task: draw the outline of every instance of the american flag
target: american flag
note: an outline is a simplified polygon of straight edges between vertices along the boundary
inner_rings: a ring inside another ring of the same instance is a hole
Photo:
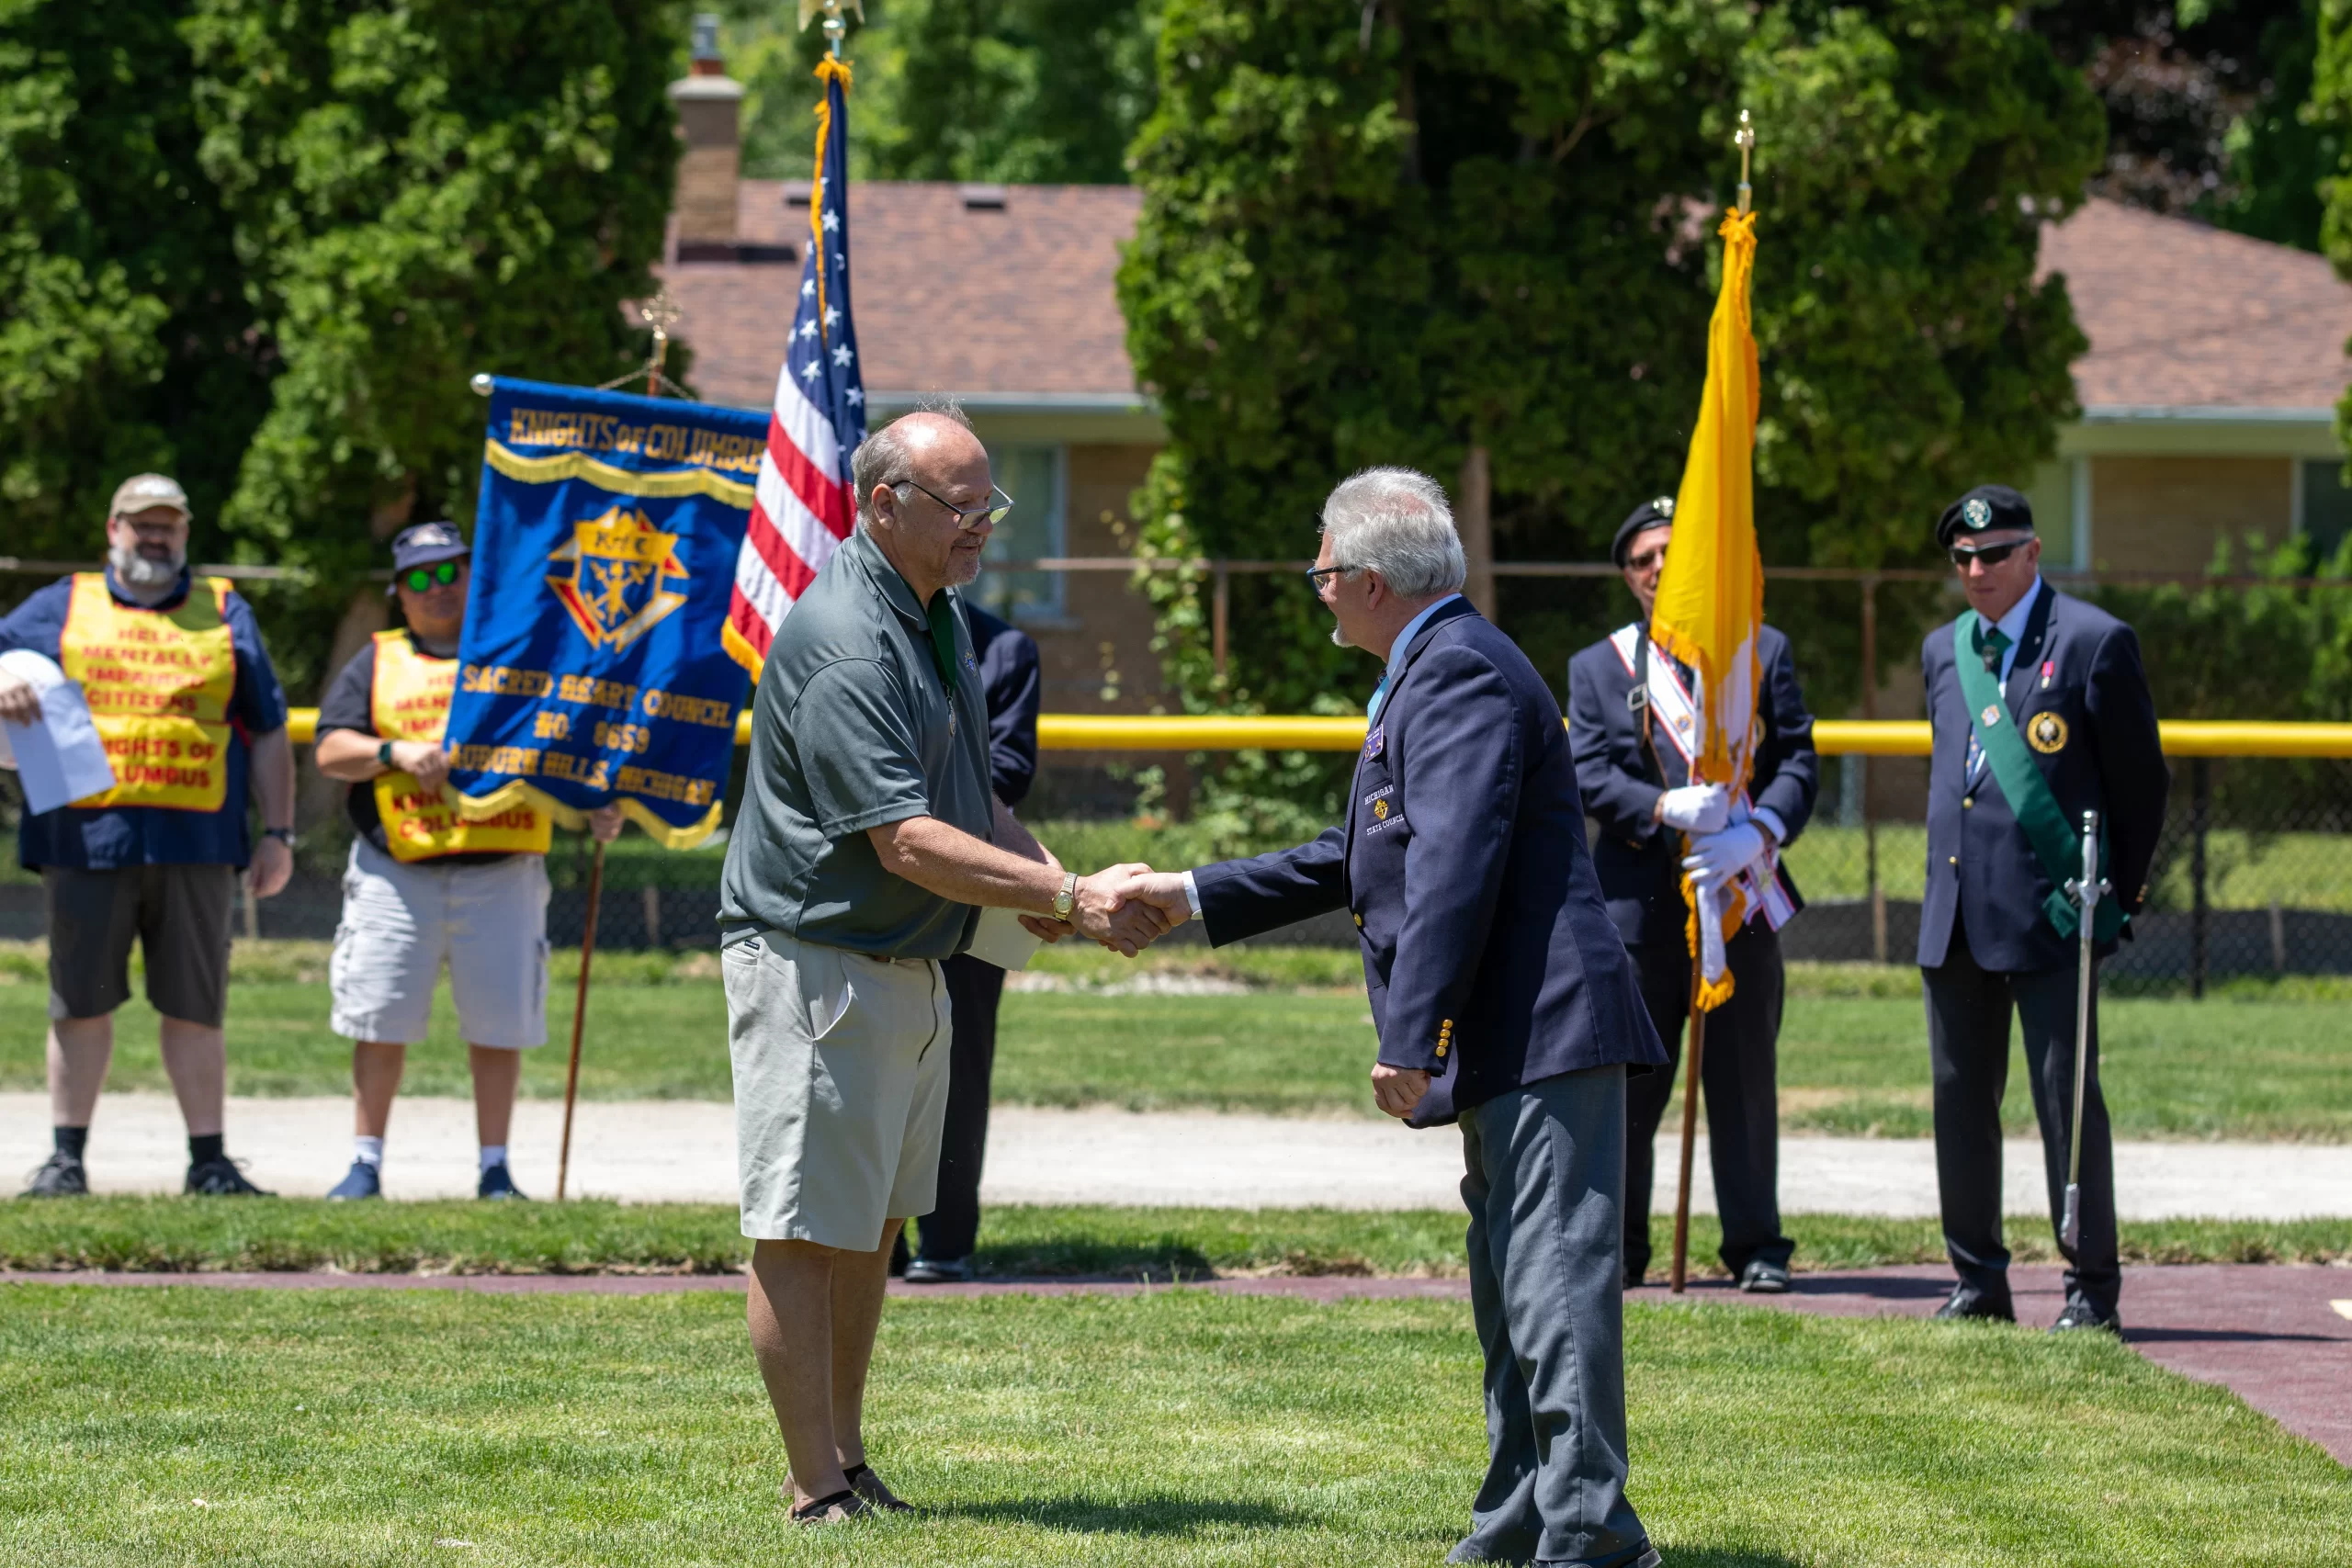
[[[865,400],[851,311],[845,90],[851,73],[842,62],[827,58],[816,73],[826,84],[810,201],[811,230],[794,325],[776,390],[746,536],[738,560],[725,638],[727,649],[757,678],[778,626],[854,525],[855,512],[849,459],[865,434]]]

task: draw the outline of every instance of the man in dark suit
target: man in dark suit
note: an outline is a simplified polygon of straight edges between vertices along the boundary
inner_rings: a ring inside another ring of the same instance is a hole
[[[1343,824],[1298,849],[1146,880],[1136,890],[1177,920],[1197,913],[1218,946],[1333,909],[1351,909],[1359,927],[1379,1051],[1371,1078],[1379,1108],[1418,1128],[1460,1122],[1474,1315],[1484,1352],[1491,1464],[1473,1506],[1473,1528],[1449,1561],[1567,1563],[1619,1568],[1658,1562],[1627,1497],[1621,1295],[1625,1071],[1665,1063],[1590,864],[1572,759],[1551,692],[1518,648],[1460,596],[1465,561],[1442,488],[1412,470],[1379,468],[1351,477],[1328,498],[1314,584],[1338,622],[1334,638],[1385,660]]]
[[[935,1209],[919,1220],[919,1248],[900,1265],[906,1280],[918,1283],[967,1281],[979,1223],[978,1193],[984,1162],[998,1016],[1004,979],[1004,970],[965,953],[942,962],[953,1018],[949,1083]],[[993,794],[1008,807],[1018,807],[1033,783],[1037,762],[1037,725],[1041,691],[1039,649],[1034,638],[967,598],[962,602],[983,682],[989,726],[989,771]]]
[[[2061,1215],[2072,1132],[2079,930],[2063,884],[2080,871],[2082,812],[2097,808],[2114,897],[2099,905],[2098,955],[2115,951],[2113,923],[2143,903],[2170,782],[2134,632],[2106,612],[2052,589],[2038,574],[2040,545],[2026,499],[2005,486],[1979,486],[1943,512],[1936,534],[1958,571],[1971,610],[1928,636],[1921,657],[1934,740],[1928,798],[1927,874],[1918,950],[1928,1017],[1939,1194],[1946,1247],[1960,1279],[1939,1316],[2013,1318],[2001,1226],[2001,1121],[2012,1010],[2018,1021],[2042,1142],[2053,1229]],[[2094,1010],[2082,1110],[2079,1244],[2067,1254],[2067,1300],[2056,1327],[2121,1330],[2110,1130],[2099,1085]],[[1969,686],[1993,700],[1971,702]]]
[[[1690,784],[1688,750],[1696,728],[1689,671],[1648,643],[1647,629],[1672,525],[1673,498],[1663,495],[1636,508],[1618,529],[1611,553],[1639,606],[1640,618],[1576,654],[1569,665],[1569,733],[1585,807],[1600,827],[1592,858],[1611,917],[1634,960],[1651,1022],[1677,1064],[1693,978],[1681,885],[1686,833],[1693,865],[1712,860],[1746,869],[1751,919],[1725,948],[1735,995],[1708,1017],[1702,1066],[1713,1178],[1722,1228],[1721,1259],[1744,1292],[1784,1293],[1794,1243],[1781,1232],[1777,1199],[1777,1046],[1785,978],[1777,932],[1803,904],[1778,857],[1808,823],[1819,784],[1811,726],[1785,635],[1767,625],[1758,640],[1763,680],[1758,709],[1763,728],[1746,799],[1734,803],[1720,785]],[[1628,1080],[1625,1281],[1638,1285],[1648,1265],[1655,1136],[1678,1076],[1673,1069]]]

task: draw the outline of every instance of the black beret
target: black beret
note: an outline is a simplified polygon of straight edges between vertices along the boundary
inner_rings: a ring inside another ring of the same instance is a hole
[[[1939,546],[1949,549],[1955,536],[1964,533],[1971,536],[1992,531],[2021,530],[2031,534],[2035,528],[2030,507],[2024,496],[2010,487],[1995,484],[1975,487],[1947,507],[1938,521],[1936,536]]]
[[[1661,495],[1638,505],[1620,525],[1612,538],[1611,559],[1620,570],[1625,569],[1632,541],[1640,533],[1652,527],[1670,526],[1676,502],[1672,495]]]

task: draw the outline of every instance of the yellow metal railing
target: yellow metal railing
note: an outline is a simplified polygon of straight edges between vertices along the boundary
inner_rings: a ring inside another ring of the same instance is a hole
[[[1171,751],[1245,750],[1351,751],[1360,748],[1367,732],[1365,720],[1350,716],[1222,716],[1045,714],[1039,719],[1039,746],[1046,751]],[[2352,724],[2220,721],[2174,721],[2162,724],[2163,749],[2170,755],[2188,757],[2352,758]],[[1818,751],[1831,755],[1928,756],[1930,750],[1929,726],[1921,720],[1820,720],[1815,728]],[[300,745],[313,739],[318,712],[296,707],[289,716],[289,737]],[[749,743],[750,716],[738,718],[737,744]]]

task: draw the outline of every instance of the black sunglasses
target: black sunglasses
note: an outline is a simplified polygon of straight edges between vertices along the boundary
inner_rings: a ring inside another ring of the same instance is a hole
[[[421,594],[429,592],[435,585],[446,586],[453,584],[457,580],[459,570],[458,559],[445,559],[430,569],[419,567],[409,571],[403,580],[404,583],[411,591]]]
[[[1947,554],[1954,567],[1965,572],[1971,562],[1980,562],[1988,567],[2001,563],[2030,541],[2016,541],[1971,549],[1955,546],[1948,547]]]

